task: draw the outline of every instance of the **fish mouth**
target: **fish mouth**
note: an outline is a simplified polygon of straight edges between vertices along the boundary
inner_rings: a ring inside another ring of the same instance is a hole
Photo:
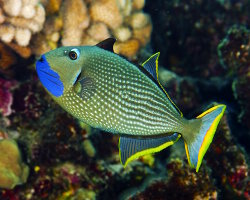
[[[38,61],[36,63],[36,70],[39,78],[44,87],[53,95],[57,97],[61,96],[63,93],[64,87],[62,82],[58,73],[53,70],[52,70],[50,65],[46,59],[45,55],[42,55]]]

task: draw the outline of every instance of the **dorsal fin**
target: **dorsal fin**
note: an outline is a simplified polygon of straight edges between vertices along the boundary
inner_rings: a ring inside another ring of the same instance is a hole
[[[170,97],[164,88],[161,84],[158,78],[159,78],[158,73],[158,60],[160,53],[161,52],[158,52],[154,54],[149,58],[142,64],[143,68],[147,70],[147,72],[149,72],[152,77],[156,80],[158,84],[164,92],[169,100],[180,114],[182,116],[183,116],[182,112],[179,109],[171,99]]]
[[[116,39],[114,38],[108,38],[106,39],[101,42],[95,45],[97,46],[98,46],[98,47],[111,52],[114,53],[113,48],[114,44],[116,41]]]
[[[158,53],[156,53],[146,60],[142,65],[153,77],[156,81],[157,80],[158,68],[158,60],[160,53],[159,51]]]

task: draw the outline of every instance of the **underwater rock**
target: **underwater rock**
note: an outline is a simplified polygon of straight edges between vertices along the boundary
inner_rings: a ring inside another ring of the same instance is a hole
[[[13,102],[13,96],[11,90],[15,85],[16,87],[16,82],[14,81],[10,81],[3,79],[0,78],[0,111],[3,116],[7,116],[11,114],[12,111],[11,106]]]
[[[16,64],[16,60],[17,61],[16,57],[13,52],[8,46],[4,45],[4,43],[0,42],[0,71],[4,71],[3,72],[9,68],[13,65]]]
[[[188,165],[186,161],[185,162],[178,159],[172,159],[167,165],[168,177],[160,181],[155,181],[145,187],[144,191],[140,192],[131,198],[132,200],[141,199],[147,200],[156,199],[166,199],[166,197],[169,199],[177,199],[181,200],[192,199],[198,200],[199,199],[217,199],[218,194],[217,189],[213,184],[213,180],[210,176],[209,171],[202,167],[199,173],[195,173]]]
[[[25,183],[29,174],[29,169],[27,165],[23,163],[19,149],[15,141],[10,139],[2,139],[4,140],[0,140],[0,188],[11,189],[12,189],[17,185]]]
[[[246,0],[241,0],[233,1],[229,0],[223,1],[210,1],[202,0],[196,1],[182,0],[183,1],[170,0],[166,1],[157,0],[153,1],[146,1],[146,7],[145,11],[151,15],[153,25],[154,29],[153,29],[151,45],[155,51],[160,51],[163,58],[160,62],[169,69],[181,75],[189,75],[195,77],[201,77],[222,76],[227,72],[219,63],[219,59],[217,55],[217,47],[221,40],[225,35],[229,27],[235,24],[240,24],[248,26],[250,22],[250,14],[249,9],[250,1]]]
[[[95,156],[96,152],[95,148],[92,143],[91,140],[87,139],[85,139],[82,144],[85,151],[88,156],[92,158]]]
[[[22,121],[24,126],[28,121],[33,120],[31,121],[36,120],[40,118],[44,112],[46,108],[46,104],[43,99],[42,97],[43,93],[43,91],[38,92],[39,90],[38,85],[34,83],[35,80],[27,82],[23,83],[22,83],[18,85],[13,92],[13,103],[11,108],[12,108],[14,114],[12,116],[16,118],[15,121]],[[20,120],[17,120],[18,117],[20,117]]]
[[[236,73],[241,71],[241,69],[249,67],[250,51],[250,30],[243,26],[239,26],[235,25],[230,28],[227,33],[226,36],[221,42],[218,46],[218,52],[220,59],[220,63],[226,68],[228,68],[228,72],[231,73]]]
[[[1,1],[1,8],[3,17],[2,23],[0,27],[0,38],[3,42],[7,44],[12,43],[16,44],[21,47],[26,47],[29,45],[32,35],[40,31],[43,27],[45,19],[45,11],[42,5],[38,3],[38,0],[29,1],[23,0],[12,0],[8,1]],[[19,55],[23,56],[23,55],[16,51]],[[15,50],[17,48],[12,48]]]
[[[159,67],[159,79],[161,83],[166,89],[170,96],[178,106],[184,114],[187,113],[192,112],[198,107],[200,107],[201,103],[201,99],[199,93],[199,89],[195,80],[191,78],[178,76],[178,75],[161,67],[160,69]]]
[[[94,191],[85,189],[83,188],[79,188],[81,189],[78,189],[73,197],[70,198],[73,200],[77,200],[81,199],[90,200],[94,200],[96,199],[96,195]]]
[[[236,76],[232,84],[232,87],[234,94],[235,99],[240,103],[241,111],[238,116],[238,120],[250,129],[249,119],[250,117],[250,93],[249,95],[250,87],[250,30],[242,26],[232,26],[229,30],[224,40],[220,43],[218,47],[218,51],[220,58],[221,63],[224,67],[228,69],[229,76]]]
[[[249,169],[245,153],[241,148],[236,145],[237,143],[235,139],[233,138],[231,130],[228,123],[227,115],[224,115],[221,121],[216,134],[209,150],[205,158],[207,162],[206,164],[212,169],[212,174],[214,178],[219,181],[219,183],[222,189],[221,195],[226,199],[237,199],[241,198],[250,199],[250,190],[249,183],[250,185],[249,176]]]

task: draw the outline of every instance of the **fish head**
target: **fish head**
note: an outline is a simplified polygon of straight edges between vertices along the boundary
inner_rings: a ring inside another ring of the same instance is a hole
[[[48,92],[54,97],[60,97],[70,88],[74,85],[77,79],[81,72],[84,61],[83,51],[81,47],[61,47],[54,50],[48,52],[42,55],[36,63],[36,70],[39,78],[41,82]]]

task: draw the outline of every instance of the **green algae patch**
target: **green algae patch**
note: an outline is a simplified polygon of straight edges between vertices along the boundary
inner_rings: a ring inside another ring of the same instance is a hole
[[[12,189],[17,185],[25,183],[29,174],[29,169],[27,165],[22,162],[21,154],[18,147],[17,143],[13,140],[9,139],[3,139],[5,140],[0,140],[0,188],[11,189]]]

